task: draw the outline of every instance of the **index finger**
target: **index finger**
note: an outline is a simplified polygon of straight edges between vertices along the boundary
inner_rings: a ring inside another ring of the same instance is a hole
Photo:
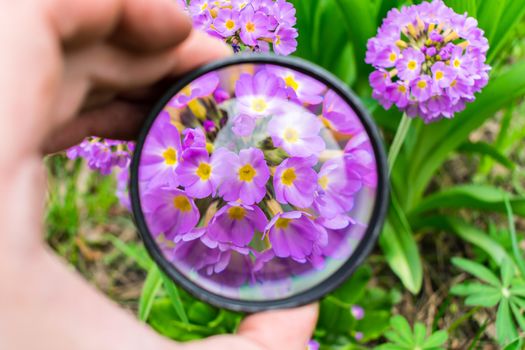
[[[74,47],[99,40],[110,39],[120,45],[130,49],[143,51],[162,50],[177,45],[186,39],[191,31],[191,21],[180,6],[170,0],[50,0],[47,11],[49,19],[66,47]]]

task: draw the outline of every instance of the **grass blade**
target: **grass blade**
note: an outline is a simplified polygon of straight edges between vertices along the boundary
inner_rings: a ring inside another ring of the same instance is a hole
[[[148,318],[156,295],[160,288],[162,282],[161,277],[161,273],[156,265],[153,265],[149,270],[145,281],[139,301],[139,305],[138,316],[141,321],[146,321]]]
[[[177,314],[183,323],[190,324],[182,301],[177,287],[165,274],[161,273],[162,282],[164,287]]]

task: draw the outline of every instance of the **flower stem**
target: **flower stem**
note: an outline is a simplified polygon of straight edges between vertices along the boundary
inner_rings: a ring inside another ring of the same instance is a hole
[[[392,171],[399,153],[409,129],[413,118],[409,118],[405,112],[402,117],[398,127],[388,154],[388,159],[389,171],[390,175]]]

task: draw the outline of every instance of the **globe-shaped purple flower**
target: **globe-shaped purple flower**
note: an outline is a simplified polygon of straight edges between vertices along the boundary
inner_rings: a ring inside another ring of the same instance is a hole
[[[489,47],[483,31],[478,27],[475,19],[466,15],[457,14],[440,0],[435,0],[417,5],[390,10],[378,31],[377,35],[368,41],[366,57],[366,62],[374,66],[375,70],[370,76],[370,83],[373,89],[373,95],[385,109],[389,109],[393,104],[412,118],[418,116],[428,123],[445,118],[452,118],[456,112],[463,110],[467,102],[472,102],[479,91],[487,84],[490,67],[485,63],[487,51]]]

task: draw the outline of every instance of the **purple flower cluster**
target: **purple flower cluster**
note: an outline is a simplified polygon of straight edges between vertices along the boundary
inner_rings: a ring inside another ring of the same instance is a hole
[[[296,50],[298,33],[294,26],[296,24],[295,9],[292,4],[284,0],[256,0],[252,1],[244,0],[190,0],[188,9],[196,27],[207,32],[211,35],[221,38],[233,46],[236,51],[250,50],[267,52],[272,48],[275,53],[282,55],[288,55]]]
[[[475,94],[487,84],[490,67],[485,63],[487,51],[489,47],[487,39],[474,18],[457,14],[440,0],[391,10],[380,27],[376,36],[368,41],[366,58],[366,62],[374,66],[375,70],[370,76],[370,83],[373,89],[373,96],[387,109],[394,105],[411,117],[420,116],[426,123],[445,118],[452,118],[456,112],[462,111],[467,103],[475,100]]]
[[[271,47],[277,54],[288,55],[296,50],[298,33],[294,26],[296,24],[295,9],[292,4],[282,0],[190,0],[188,6],[185,0],[178,0],[179,5],[188,10],[194,22],[194,26],[222,39],[233,46],[236,50],[269,51]],[[70,159],[83,158],[87,161],[89,167],[105,175],[109,175],[116,166],[127,170],[133,150],[133,143],[92,137],[88,137],[80,144],[69,149],[66,154]],[[197,102],[199,98],[207,96],[213,92],[216,101],[221,102],[230,97],[223,89],[217,89],[218,77],[211,79],[204,77],[192,83],[185,91],[178,94],[178,98],[170,103],[175,108],[189,107],[197,115],[202,115],[205,111],[204,107]],[[215,125],[209,123],[203,127],[209,132]],[[117,193],[121,198],[123,182]],[[126,199],[121,203],[126,206],[130,200]]]
[[[174,96],[152,126],[142,151],[139,175],[142,209],[151,232],[169,259],[218,282],[234,286],[271,279],[277,279],[324,266],[327,257],[340,258],[349,253],[348,233],[356,222],[351,216],[356,197],[363,187],[376,188],[375,161],[369,140],[356,114],[341,97],[327,87],[300,73],[276,66],[261,65],[245,68],[233,83],[220,73],[209,73],[197,79]]]
[[[90,137],[85,139],[83,142],[78,145],[74,146],[67,150],[66,154],[69,159],[85,158],[90,169],[98,171],[103,175],[107,175],[111,173],[114,167],[118,167],[126,170],[130,163],[132,153],[134,149],[134,143],[128,142]]]

